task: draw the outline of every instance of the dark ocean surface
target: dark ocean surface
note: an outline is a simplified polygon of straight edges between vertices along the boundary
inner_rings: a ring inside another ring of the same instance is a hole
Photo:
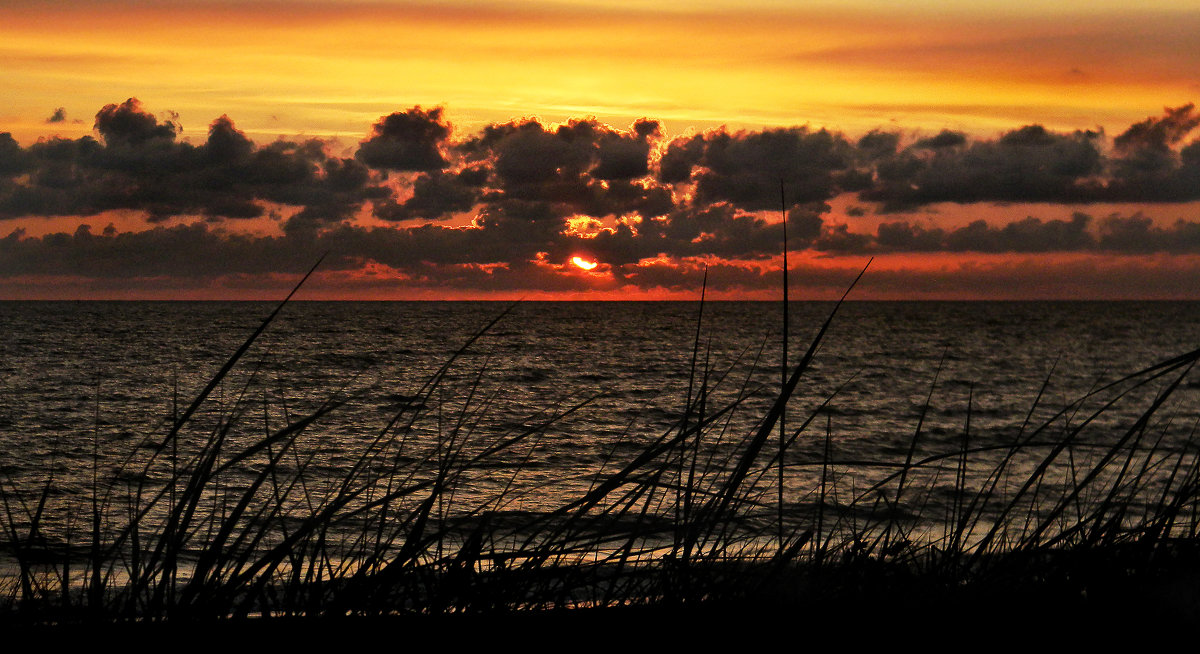
[[[688,398],[706,388],[705,414],[739,403],[704,433],[705,469],[716,470],[763,418],[780,384],[781,316],[777,303],[706,303],[697,340],[698,303],[297,302],[288,304],[181,432],[181,450],[228,425],[230,442],[247,442],[302,418],[336,397],[346,403],[307,427],[292,465],[304,463],[309,484],[334,484],[404,408],[420,398],[420,421],[394,455],[456,447],[484,448],[531,426],[550,424],[540,434],[496,455],[491,468],[455,482],[454,502],[512,512],[546,512],[577,496],[678,424]],[[1200,346],[1200,302],[850,302],[841,307],[786,411],[788,434],[809,420],[788,451],[785,502],[790,512],[810,507],[824,477],[829,507],[865,506],[869,487],[907,457],[948,455],[944,465],[926,465],[920,483],[925,522],[947,514],[954,485],[982,488],[1004,445],[1044,423],[1048,442],[1072,425],[1093,421],[1061,474],[1080,476],[1091,450],[1120,438],[1173,376],[1153,381],[1090,418],[1110,395],[1076,406],[1072,402],[1110,381]],[[0,302],[0,483],[12,507],[34,500],[48,487],[51,499],[87,496],[98,483],[115,502],[130,494],[105,479],[133,486],[159,474],[142,463],[173,423],[275,305],[237,302]],[[1184,448],[1200,415],[1200,373],[1184,378],[1143,439],[1166,449]],[[799,361],[834,305],[798,302],[791,305],[790,361]],[[982,449],[956,480],[957,452],[965,445]],[[427,398],[421,389],[453,357],[452,364]],[[770,475],[762,479],[764,507],[775,496]],[[498,317],[464,352],[458,349]],[[1153,457],[1128,465],[1153,468]],[[1016,483],[1004,479],[996,493]]]

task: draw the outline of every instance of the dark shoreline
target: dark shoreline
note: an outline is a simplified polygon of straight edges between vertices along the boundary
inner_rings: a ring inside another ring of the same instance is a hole
[[[1168,584],[1173,592],[1188,586],[1187,597],[1147,586],[1143,592],[1097,600],[1033,588],[1003,592],[961,591],[937,597],[912,596],[900,591],[855,595],[796,605],[712,602],[691,606],[639,606],[470,614],[254,618],[190,621],[186,620],[133,623],[87,621],[34,625],[8,621],[0,624],[8,633],[53,638],[55,642],[136,642],[129,639],[214,645],[221,642],[238,647],[254,643],[303,646],[369,646],[375,641],[394,649],[447,646],[487,647],[500,644],[588,650],[679,645],[702,647],[720,644],[769,644],[778,634],[794,645],[801,634],[804,643],[895,642],[911,638],[954,639],[986,638],[984,642],[1075,642],[1137,632],[1151,640],[1200,625],[1199,574]]]
[[[390,638],[400,634],[430,642],[486,645],[495,642],[566,642],[579,639],[617,639],[639,633],[639,645],[649,642],[703,644],[717,638],[758,639],[760,625],[778,625],[819,634],[856,633],[868,626],[873,633],[906,632],[936,622],[938,634],[970,634],[1006,623],[1016,629],[1083,627],[1103,630],[1144,625],[1160,631],[1200,625],[1200,546],[1180,540],[1174,548],[1146,543],[1071,551],[1049,551],[1033,557],[994,557],[992,572],[972,581],[872,559],[830,562],[820,569],[795,568],[780,572],[768,564],[727,578],[728,597],[718,592],[700,600],[657,598],[637,604],[579,608],[550,608],[447,611],[439,613],[308,615],[255,616],[225,619],[180,617],[133,621],[81,613],[49,622],[32,607],[0,617],[0,629],[37,635],[72,638],[193,637],[223,640],[335,645],[347,638]]]

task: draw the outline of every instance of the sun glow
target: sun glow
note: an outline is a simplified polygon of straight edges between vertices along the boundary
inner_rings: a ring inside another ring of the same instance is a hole
[[[576,256],[571,259],[571,263],[584,270],[592,270],[598,266],[598,262],[589,261],[577,256]]]

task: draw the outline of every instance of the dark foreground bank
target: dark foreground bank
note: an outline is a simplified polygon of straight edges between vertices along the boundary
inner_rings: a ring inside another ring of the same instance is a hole
[[[619,439],[592,469],[574,474],[575,488],[533,511],[522,478],[536,488],[555,483],[585,455],[570,436],[590,429],[571,421],[597,398],[548,408],[516,422],[498,415],[471,357],[503,314],[471,335],[418,388],[387,395],[386,419],[364,444],[344,451],[331,443],[358,422],[340,417],[359,392],[337,392],[304,411],[278,396],[277,380],[246,355],[272,320],[268,317],[191,400],[176,399],[164,430],[104,440],[102,422],[67,448],[47,447],[49,464],[27,479],[0,478],[0,624],[61,639],[155,639],[213,646],[241,639],[365,648],[369,637],[400,645],[556,641],[606,647],[657,642],[757,641],[779,631],[802,641],[898,632],[926,638],[979,628],[1015,634],[1029,625],[1152,625],[1155,632],[1197,621],[1200,580],[1200,383],[1200,348],[1171,357],[1064,398],[1050,374],[1026,409],[1008,417],[1005,430],[981,433],[982,409],[969,383],[961,425],[932,425],[941,408],[932,395],[900,397],[916,420],[867,453],[839,455],[834,443],[863,440],[836,431],[837,391],[812,405],[801,390],[825,382],[816,355],[833,320],[832,311],[805,349],[766,387],[735,381],[706,361],[697,328],[689,364],[677,379],[684,400],[662,430]]]
[[[678,645],[701,647],[770,645],[784,637],[790,645],[841,644],[913,639],[932,643],[1080,643],[1127,637],[1152,641],[1200,624],[1200,548],[1188,543],[1165,550],[1126,548],[1080,552],[1050,552],[1020,561],[1013,559],[996,564],[987,578],[963,584],[927,571],[921,574],[868,560],[830,565],[815,574],[795,570],[772,576],[774,583],[756,585],[759,595],[747,595],[730,588],[732,597],[685,601],[663,600],[645,605],[434,614],[313,616],[191,620],[183,618],[135,622],[78,617],[45,624],[34,616],[8,615],[3,624],[5,631],[70,643],[108,642],[155,643],[203,647],[235,646],[373,647],[389,651],[431,647],[485,647],[501,645],[585,650],[632,649]]]

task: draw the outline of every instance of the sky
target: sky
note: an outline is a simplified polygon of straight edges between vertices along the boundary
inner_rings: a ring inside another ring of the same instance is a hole
[[[793,299],[835,298],[870,260],[855,297],[862,299],[1200,299],[1200,73],[1200,1],[1014,3],[991,0],[944,2],[709,0],[664,8],[640,1],[540,0],[521,2],[87,0],[70,3],[6,0],[0,11],[0,299],[270,299],[280,297],[322,254],[327,256],[301,296],[312,299],[696,299],[707,269],[708,298],[769,300],[779,296],[785,225]]]

